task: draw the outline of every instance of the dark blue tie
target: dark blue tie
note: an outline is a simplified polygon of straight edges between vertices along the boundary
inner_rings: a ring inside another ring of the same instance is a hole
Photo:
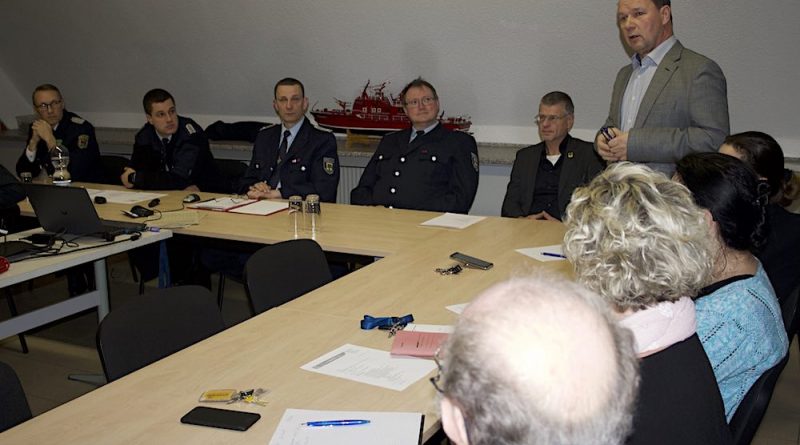
[[[283,134],[283,138],[279,146],[277,159],[271,176],[267,184],[272,188],[276,188],[278,184],[280,179],[280,175],[279,171],[284,157],[288,150],[288,140],[291,134],[289,130],[285,130]]]

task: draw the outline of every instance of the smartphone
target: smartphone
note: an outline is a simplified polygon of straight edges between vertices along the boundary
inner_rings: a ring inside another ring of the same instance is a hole
[[[257,413],[246,412],[199,406],[194,408],[181,418],[181,423],[220,428],[241,431],[245,431],[251,427],[261,416]]]
[[[456,252],[452,254],[451,253],[450,258],[455,260],[463,264],[467,267],[471,268],[475,268],[483,270],[487,270],[493,267],[493,263],[489,262],[473,257],[464,254],[459,252]]]

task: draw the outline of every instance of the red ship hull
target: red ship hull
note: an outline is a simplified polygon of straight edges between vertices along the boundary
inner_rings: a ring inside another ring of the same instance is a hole
[[[405,114],[398,98],[392,97],[388,98],[382,93],[388,83],[370,87],[369,82],[364,88],[361,95],[355,99],[351,108],[349,103],[337,100],[341,109],[313,109],[311,113],[319,125],[332,130],[341,132],[348,131],[379,134],[406,129],[410,127],[411,123]],[[468,131],[472,123],[468,117],[458,116],[460,117],[441,117],[440,122],[447,128],[453,130]]]

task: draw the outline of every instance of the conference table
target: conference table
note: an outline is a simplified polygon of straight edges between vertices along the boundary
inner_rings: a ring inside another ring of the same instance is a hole
[[[107,280],[106,258],[136,248],[168,239],[171,235],[170,231],[166,230],[155,233],[148,232],[134,240],[128,235],[121,235],[113,243],[97,238],[85,237],[75,241],[80,244],[75,246],[64,245],[59,255],[44,256],[11,263],[9,270],[0,276],[0,288],[4,288],[39,277],[64,270],[81,264],[92,263],[95,275],[95,290],[56,302],[42,308],[25,313],[0,322],[0,339],[12,336],[83,311],[95,307],[98,311],[98,319],[102,320],[109,311],[109,300]],[[41,228],[7,236],[9,241],[17,240],[32,233],[42,232]]]
[[[490,285],[512,277],[536,273],[569,275],[571,269],[565,261],[540,262],[519,253],[514,249],[560,244],[564,231],[562,223],[490,217],[462,230],[419,226],[438,213],[343,205],[323,204],[324,227],[316,239],[326,251],[385,257],[291,302],[266,312],[0,434],[1,443],[197,443],[268,444],[286,408],[330,410],[419,412],[424,414],[423,442],[440,429],[436,392],[427,380],[423,378],[401,392],[301,370],[301,366],[343,345],[350,344],[389,351],[392,340],[385,331],[360,329],[359,322],[364,315],[397,316],[411,313],[419,324],[454,324],[458,317],[445,306],[469,302]],[[266,405],[236,404],[222,407],[259,413],[262,418],[244,433],[181,424],[178,419],[198,404],[197,399],[204,390],[226,388],[248,389],[267,388]],[[292,238],[285,212],[266,216],[253,216],[208,212],[197,226],[174,230],[178,234],[267,244]],[[448,255],[457,251],[495,263],[490,270],[467,269],[456,275],[439,275],[433,269],[453,265]],[[185,193],[169,192],[159,207],[171,209]],[[97,206],[101,216],[112,216],[114,205]],[[290,278],[302,279],[302,270]]]

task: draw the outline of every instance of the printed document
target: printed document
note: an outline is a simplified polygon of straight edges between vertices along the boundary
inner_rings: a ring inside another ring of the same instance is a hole
[[[424,417],[421,413],[395,412],[324,411],[297,409],[287,409],[268,445],[369,445],[377,443],[383,445],[416,445],[421,443],[421,435]],[[369,424],[323,427],[311,427],[302,424],[307,422],[339,420],[345,419],[368,420]]]
[[[148,201],[165,196],[167,194],[135,191],[107,190],[92,189],[86,188],[92,200],[97,196],[101,196],[106,198],[107,202],[121,204],[134,204],[139,202]]]
[[[389,352],[350,344],[346,344],[302,366],[301,369],[399,391],[403,390],[424,377],[437,367],[432,360],[414,359],[403,357],[392,357]]]

